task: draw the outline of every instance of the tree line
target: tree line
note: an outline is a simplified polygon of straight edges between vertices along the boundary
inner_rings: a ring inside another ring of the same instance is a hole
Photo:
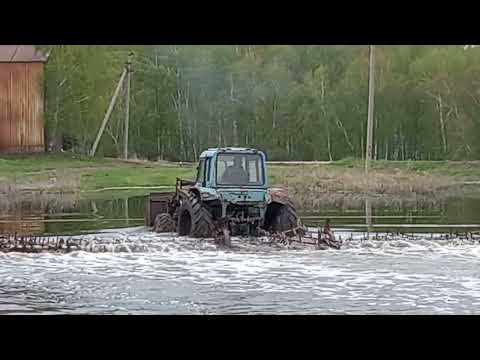
[[[134,51],[130,109],[130,152],[141,158],[189,161],[196,160],[204,148],[221,146],[244,146],[264,149],[271,160],[335,160],[351,157],[364,157],[368,98],[368,46],[284,45],[225,45],[221,46],[183,45],[133,46],[119,45],[38,45],[50,54],[45,73],[46,91],[46,126],[47,142],[52,150],[60,148],[86,154],[92,145],[130,51]],[[466,46],[406,45],[390,46],[376,46],[376,84],[374,140],[374,158],[389,160],[480,160],[480,48]],[[125,101],[121,96],[99,146],[99,155],[120,157],[123,147],[123,125]]]

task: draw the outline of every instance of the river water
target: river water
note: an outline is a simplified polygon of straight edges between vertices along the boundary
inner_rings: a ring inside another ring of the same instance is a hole
[[[388,208],[373,208],[371,219],[367,219],[363,207],[323,209],[322,214],[305,213],[305,220],[311,227],[322,221],[325,213],[333,220],[336,232],[344,241],[343,249],[318,251],[305,248],[274,247],[261,239],[233,239],[233,249],[220,249],[212,241],[177,238],[170,234],[152,234],[142,226],[143,198],[108,199],[91,207],[83,202],[61,214],[50,211],[41,215],[21,215],[30,225],[26,227],[42,234],[75,234],[99,243],[120,244],[105,253],[79,251],[67,254],[32,254],[0,253],[0,314],[480,314],[480,242],[475,234],[468,234],[473,228],[452,228],[452,226],[480,224],[478,210],[480,201],[473,196],[449,201],[436,207],[424,209],[412,205],[392,211]],[[404,226],[413,225],[405,235],[385,233],[385,226],[375,229],[375,225]],[[6,216],[1,224],[2,228],[25,227],[25,222]],[[422,226],[433,228],[440,225],[437,231],[422,231]],[[368,231],[360,227],[366,224]]]

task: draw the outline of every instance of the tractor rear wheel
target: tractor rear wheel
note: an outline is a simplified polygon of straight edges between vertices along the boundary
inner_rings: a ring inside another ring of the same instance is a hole
[[[299,226],[299,220],[297,215],[296,210],[292,202],[289,201],[285,204],[280,206],[274,219],[272,226],[272,230],[275,232],[283,232],[295,229]]]
[[[213,237],[215,228],[212,215],[209,211],[195,195],[191,194],[188,199],[184,200],[179,210],[177,227],[177,231],[180,236],[189,236],[197,238],[204,238]]]
[[[165,233],[174,232],[176,227],[173,219],[171,215],[167,213],[163,213],[157,215],[154,222],[154,231],[157,233]]]

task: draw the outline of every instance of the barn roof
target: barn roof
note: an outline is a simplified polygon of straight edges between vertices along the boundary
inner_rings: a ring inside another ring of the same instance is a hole
[[[34,45],[0,45],[0,63],[3,62],[13,63],[18,62],[46,62],[48,57],[36,50]]]

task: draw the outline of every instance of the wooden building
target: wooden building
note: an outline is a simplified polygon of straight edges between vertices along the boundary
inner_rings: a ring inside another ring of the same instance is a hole
[[[33,45],[0,45],[0,153],[32,153],[45,151],[44,128],[44,67],[47,57],[37,52]]]

